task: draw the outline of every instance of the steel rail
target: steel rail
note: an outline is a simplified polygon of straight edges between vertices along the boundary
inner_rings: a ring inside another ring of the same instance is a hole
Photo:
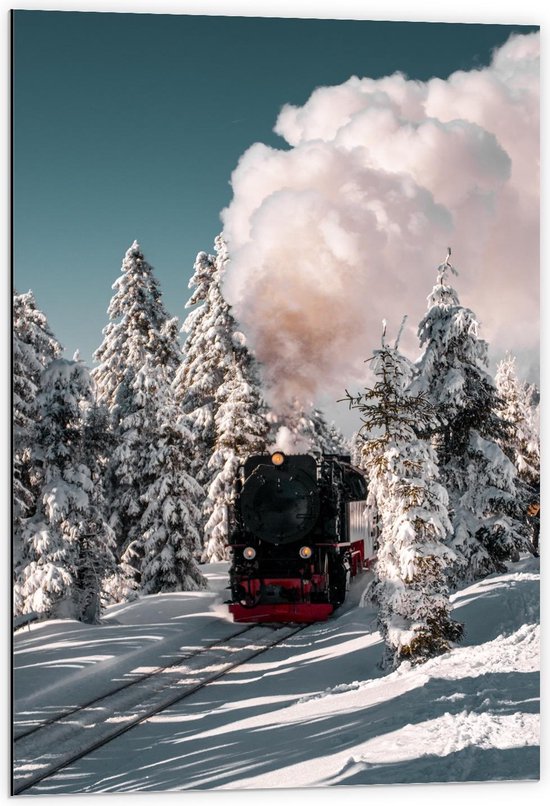
[[[63,720],[97,704],[106,698],[127,689],[140,684],[145,680],[155,677],[185,661],[191,659],[231,640],[253,629],[257,624],[252,624],[238,632],[234,633],[207,646],[203,646],[198,649],[178,656],[171,662],[163,666],[159,666],[148,672],[125,682],[84,703],[61,712],[39,723],[31,728],[18,733],[14,728],[13,744],[15,745],[23,739]]]
[[[310,625],[302,624],[286,632],[282,637],[248,653],[246,657],[226,665],[223,669],[211,675],[207,679],[197,683],[168,699],[139,716],[114,729],[109,735],[95,741],[83,748],[66,756],[58,762],[16,785],[12,785],[12,794],[17,795],[23,793],[37,784],[66,768],[76,761],[86,756],[156,715],[189,697],[198,691],[205,688],[231,671],[297,634]],[[242,630],[243,633],[249,630]]]

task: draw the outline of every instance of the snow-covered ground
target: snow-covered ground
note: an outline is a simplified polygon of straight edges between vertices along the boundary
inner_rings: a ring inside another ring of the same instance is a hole
[[[311,626],[139,726],[33,788],[26,794],[145,792],[190,789],[238,789],[430,782],[509,780],[537,780],[539,770],[539,562],[531,557],[509,567],[509,572],[471,585],[453,596],[455,616],[467,626],[464,642],[449,654],[412,669],[406,663],[391,674],[378,668],[383,648],[367,596],[369,574],[354,582],[348,601],[330,621]],[[94,627],[67,621],[44,622],[16,632],[14,685],[16,731],[117,687],[121,680],[161,665],[175,655],[227,638],[242,628],[232,623],[223,605],[226,565],[208,566],[212,592],[158,595],[111,608],[102,625]]]

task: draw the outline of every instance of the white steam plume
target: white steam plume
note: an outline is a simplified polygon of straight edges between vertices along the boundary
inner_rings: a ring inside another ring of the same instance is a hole
[[[338,395],[365,375],[364,360],[379,342],[381,319],[386,317],[396,330],[405,312],[410,315],[401,345],[413,357],[418,352],[415,330],[448,244],[461,275],[455,283],[462,302],[473,308],[483,323],[483,335],[498,350],[534,351],[538,341],[539,187],[539,34],[513,36],[496,52],[489,67],[426,82],[412,81],[397,73],[379,80],[352,77],[341,86],[317,88],[303,107],[285,106],[274,128],[293,147],[283,152],[257,143],[245,152],[232,176],[234,198],[222,217],[232,259],[226,278],[225,293],[265,369],[274,404],[282,408],[295,397],[304,403],[326,393]]]
[[[304,453],[309,453],[316,447],[303,435],[298,434],[285,426],[281,426],[278,430],[276,435],[274,444],[268,449],[270,453],[277,451],[281,451],[288,455],[292,455]]]

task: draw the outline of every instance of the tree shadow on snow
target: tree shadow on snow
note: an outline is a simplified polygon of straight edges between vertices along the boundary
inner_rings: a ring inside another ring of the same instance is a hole
[[[320,782],[321,786],[346,785],[344,786],[371,785],[440,783],[538,780],[540,776],[540,748],[533,746],[526,746],[504,749],[486,749],[470,745],[462,750],[443,756],[427,754],[416,759],[384,764],[377,764],[351,760],[338,775]]]
[[[89,772],[85,758],[57,778],[58,791],[87,792],[158,791],[189,789],[208,789],[237,784],[241,780],[283,770],[287,767],[347,751],[361,755],[361,745],[372,739],[378,739],[410,725],[414,726],[447,715],[536,713],[539,688],[538,674],[510,672],[489,674],[458,680],[430,679],[425,685],[388,700],[351,711],[339,712],[337,701],[329,714],[301,720],[295,714],[293,723],[280,723],[280,711],[287,702],[246,704],[246,700],[224,709],[209,700],[172,708],[163,718],[158,717],[158,736],[154,736],[154,725],[148,724],[146,732],[134,731],[126,737],[124,751],[112,744],[90,759]],[[525,779],[538,777],[538,749],[526,747],[487,751],[473,745],[443,757],[420,755],[411,760],[388,764],[366,765],[362,762],[320,785],[470,780]],[[227,683],[220,683],[220,701],[231,702],[235,693],[222,695]],[[57,786],[53,782],[37,791],[54,794]],[[103,761],[106,777],[98,782],[96,773]],[[135,769],[135,759],[148,760],[140,769]],[[261,717],[261,725],[245,724],[255,717]],[[252,686],[251,702],[262,693]],[[274,712],[273,724],[269,724],[263,717]],[[294,786],[289,768],[288,788]],[[133,769],[124,769],[130,759]],[[523,737],[517,736],[519,746]]]
[[[44,630],[18,636],[14,647],[13,668],[14,725],[22,729],[27,725],[37,724],[116,689],[120,685],[140,677],[150,669],[170,663],[183,655],[190,654],[215,642],[224,641],[238,631],[233,624],[208,615],[198,614],[188,617],[185,631],[174,621],[156,625],[85,625],[76,623],[70,627],[65,623],[61,628],[49,624]]]
[[[465,635],[459,646],[478,645],[515,632],[521,623],[538,623],[540,618],[539,597],[539,578],[519,578],[505,577],[489,577],[479,582],[472,588],[468,588],[453,595],[453,618],[465,624]]]

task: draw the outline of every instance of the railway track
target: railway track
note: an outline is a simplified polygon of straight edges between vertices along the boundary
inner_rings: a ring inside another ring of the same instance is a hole
[[[133,676],[121,684],[94,698],[80,705],[63,710],[51,717],[44,720],[32,720],[37,723],[30,727],[20,726],[15,723],[13,734],[14,744],[22,739],[37,733],[45,728],[58,722],[69,716],[75,716],[84,710],[102,701],[107,697],[121,692],[160,674],[212,648],[225,644],[229,641],[253,629],[254,625],[250,625],[240,631],[204,647],[181,654],[176,654],[166,663],[138,676]]]
[[[103,696],[61,714],[14,737],[12,794],[16,795],[22,793],[160,712],[179,702],[241,665],[303,630],[308,625],[273,627],[252,625],[226,640],[181,657],[169,664],[120,686]]]

